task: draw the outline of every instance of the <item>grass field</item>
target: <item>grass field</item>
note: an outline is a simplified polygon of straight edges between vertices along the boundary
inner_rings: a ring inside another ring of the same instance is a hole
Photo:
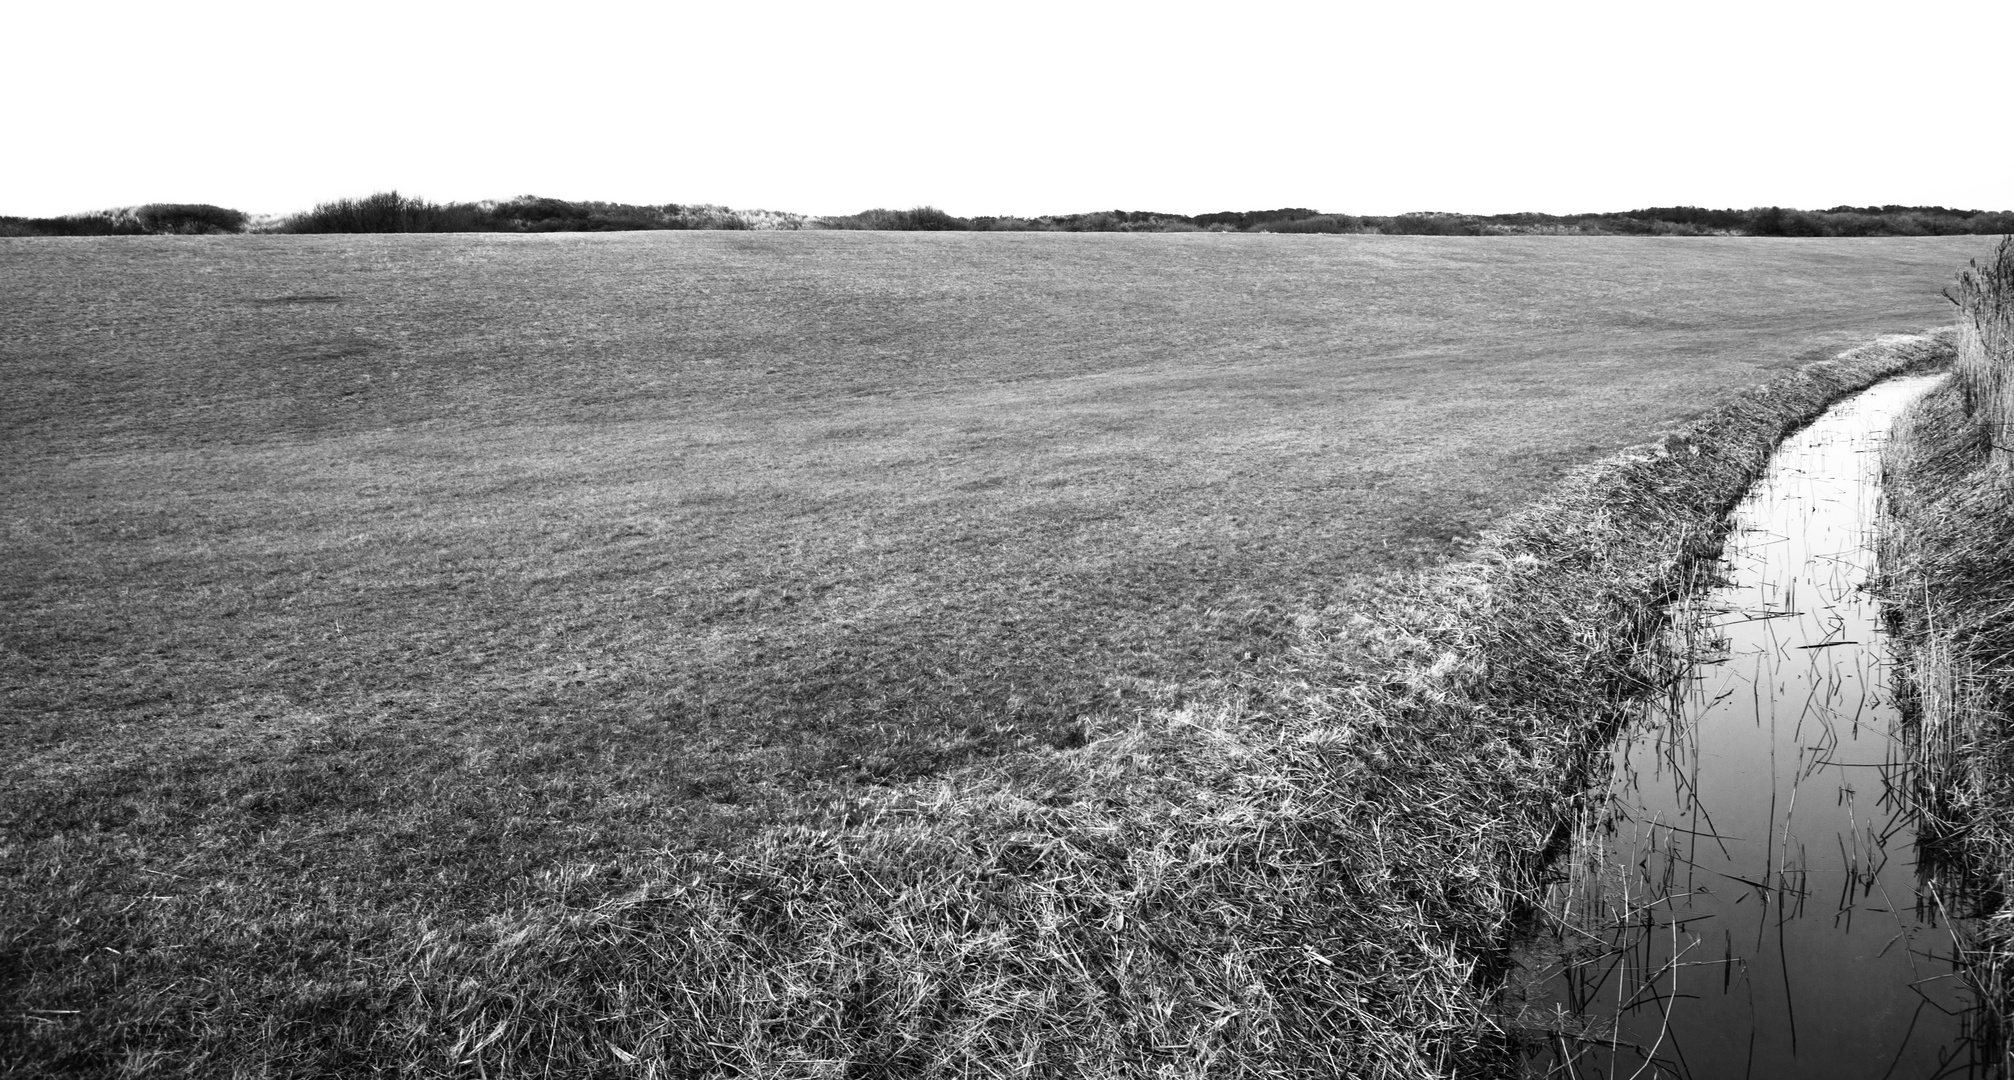
[[[819,820],[865,785],[916,778],[1010,751],[1071,746],[1134,708],[1170,704],[1282,648],[1297,614],[1336,610],[1382,574],[1434,561],[1580,463],[1690,417],[1744,386],[1882,331],[1919,329],[1948,317],[1937,291],[1983,239],[1798,240],[679,233],[556,237],[263,237],[0,241],[0,427],[6,506],[5,734],[0,999],[10,1056],[51,1067],[174,1066],[174,1046],[291,1025],[341,1025],[355,984],[425,935],[554,898],[589,905],[630,887],[625,867],[666,849],[732,849],[777,822]]]

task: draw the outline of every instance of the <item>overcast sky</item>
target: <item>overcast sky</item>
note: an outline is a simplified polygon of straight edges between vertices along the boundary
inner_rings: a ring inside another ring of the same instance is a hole
[[[960,215],[1061,213],[1116,208],[1189,212],[1298,206],[1353,213],[1621,210],[1645,205],[1786,206],[1887,203],[2014,209],[2014,154],[2005,128],[2005,45],[2014,38],[2014,2],[1977,0],[1871,7],[1808,3],[1214,3],[991,2],[427,3],[270,4],[27,0],[4,9],[0,99],[7,102],[0,214],[43,215],[158,201],[209,201],[262,214],[390,188],[442,201],[536,195],[645,203],[702,202],[823,214],[930,204]]]

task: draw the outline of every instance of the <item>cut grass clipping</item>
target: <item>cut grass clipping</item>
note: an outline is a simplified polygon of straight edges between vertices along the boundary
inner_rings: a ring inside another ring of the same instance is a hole
[[[1565,819],[1577,779],[1641,684],[1638,660],[1688,566],[1719,552],[1726,512],[1755,479],[1779,439],[1848,391],[1950,355],[1928,338],[1891,338],[1806,367],[1662,440],[1578,472],[1553,495],[1493,528],[1474,559],[1384,595],[1370,614],[1332,625],[1305,620],[1290,655],[1211,702],[1162,712],[1074,751],[1028,752],[858,802],[843,823],[775,827],[736,852],[667,855],[651,885],[596,908],[532,905],[480,926],[427,935],[387,973],[380,1022],[357,1035],[359,1056],[412,1073],[815,1076],[918,1075],[1421,1076],[1491,1071],[1504,1061],[1487,1002],[1488,975]]]
[[[1962,275],[1954,296],[1962,309],[1953,379],[1931,392],[1902,417],[1883,461],[1887,516],[1880,542],[1884,594],[1903,645],[1898,687],[1913,725],[1916,757],[1914,800],[1924,822],[1928,869],[1937,876],[1962,944],[1964,969],[1985,1007],[1987,1045],[1996,1048],[2002,1073],[2014,1071],[2008,1038],[2014,1003],[2009,966],[2014,958],[2014,762],[2014,459],[2004,442],[2014,407],[2014,240],[2003,241],[1993,262]]]

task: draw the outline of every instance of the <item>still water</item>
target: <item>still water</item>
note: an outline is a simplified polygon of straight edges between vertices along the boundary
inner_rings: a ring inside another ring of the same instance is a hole
[[[1680,658],[1669,694],[1622,733],[1610,757],[1607,797],[1592,800],[1524,963],[1524,1027],[1547,1032],[1533,1075],[1662,1078],[1816,1077],[1919,1078],[1981,1075],[1969,1037],[1968,996],[1953,969],[1954,942],[1935,896],[1918,875],[1913,824],[1900,799],[1906,757],[1892,704],[1877,602],[1864,589],[1871,567],[1880,443],[1900,409],[1936,381],[1931,376],[1888,381],[1842,404],[1780,447],[1766,476],[1739,508],[1716,586],[1674,607],[1671,647]]]

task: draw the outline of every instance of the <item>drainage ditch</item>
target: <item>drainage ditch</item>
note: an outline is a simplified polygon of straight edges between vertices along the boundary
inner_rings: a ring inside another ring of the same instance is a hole
[[[1840,404],[1778,448],[1767,474],[1735,512],[1734,530],[1714,579],[1671,609],[1669,691],[1620,732],[1519,963],[1511,994],[1517,1029],[1530,1035],[1534,1076],[1719,1079],[1733,1077],[1917,1078],[1984,1075],[1948,922],[1918,865],[1915,826],[1905,804],[1907,756],[1888,688],[1888,659],[1878,604],[1866,591],[1878,494],[1878,448],[1899,411],[1937,380],[1932,376],[1889,380]]]

